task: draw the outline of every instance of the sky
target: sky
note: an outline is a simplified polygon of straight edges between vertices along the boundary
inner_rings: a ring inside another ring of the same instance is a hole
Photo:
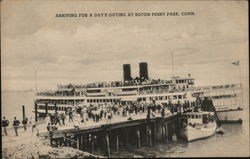
[[[248,71],[249,66],[248,59],[248,9],[246,1],[186,1],[166,1],[158,1],[154,2],[148,1],[122,1],[118,2],[112,1],[70,1],[66,0],[62,1],[14,0],[2,0],[1,5],[1,64],[2,90],[21,90],[32,89],[36,87],[35,72],[37,72],[37,90],[55,89],[58,84],[66,84],[70,83],[81,84],[99,81],[123,80],[122,64],[131,64],[132,76],[136,77],[139,73],[139,62],[148,62],[149,76],[154,79],[170,79],[173,75],[186,76],[190,73],[195,80],[196,85],[212,85],[242,82],[244,86],[248,89],[249,76]],[[128,13],[131,12],[135,13],[172,12],[195,12],[194,16],[122,17],[100,17],[56,18],[55,14],[84,13]],[[236,66],[231,63],[240,60],[240,65]],[[172,68],[174,62],[174,73]]]

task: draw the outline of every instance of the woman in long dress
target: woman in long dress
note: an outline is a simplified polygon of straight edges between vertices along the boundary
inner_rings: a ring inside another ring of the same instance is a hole
[[[49,114],[47,114],[45,120],[45,124],[47,127],[48,123],[50,123],[50,118]]]

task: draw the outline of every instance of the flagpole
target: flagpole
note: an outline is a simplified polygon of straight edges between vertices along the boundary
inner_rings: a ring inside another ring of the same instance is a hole
[[[172,62],[172,72],[174,78],[174,59],[173,52],[171,52]]]
[[[37,93],[37,70],[35,70],[35,93]]]
[[[241,96],[241,107],[243,107],[243,91],[242,82],[241,71],[240,62],[238,66],[239,66],[239,68],[240,82]]]

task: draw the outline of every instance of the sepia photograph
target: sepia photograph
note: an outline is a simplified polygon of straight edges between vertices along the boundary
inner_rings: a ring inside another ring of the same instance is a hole
[[[2,0],[0,4],[1,8],[1,130],[2,134],[1,153],[1,158],[7,159],[70,158],[149,158],[202,157],[250,157],[249,130],[249,41],[248,0],[175,1],[167,0],[134,0],[97,0],[93,1],[85,0]]]

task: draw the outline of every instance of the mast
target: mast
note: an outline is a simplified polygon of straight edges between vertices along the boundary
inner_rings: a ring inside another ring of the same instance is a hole
[[[173,52],[171,52],[172,62],[172,72],[174,78],[174,59]]]
[[[37,93],[37,70],[35,70],[35,93]]]
[[[240,62],[238,68],[239,66],[239,72],[240,78],[239,76],[240,80],[240,84],[241,94],[241,107],[243,107],[243,91],[242,82],[241,71]]]

